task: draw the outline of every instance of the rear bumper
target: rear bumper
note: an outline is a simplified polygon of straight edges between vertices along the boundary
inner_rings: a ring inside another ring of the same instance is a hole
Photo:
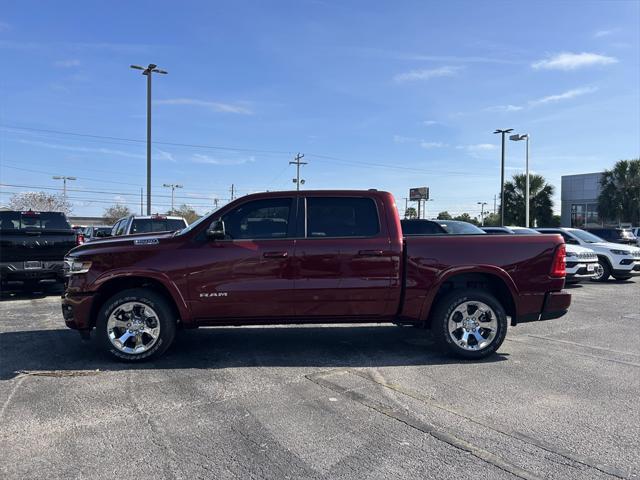
[[[93,302],[95,297],[93,293],[83,294],[70,294],[66,293],[62,298],[61,305],[63,317],[67,327],[76,330],[89,330],[92,328],[91,319],[91,313]]]
[[[520,323],[524,323],[536,321],[556,319],[566,314],[571,304],[571,294],[563,291],[558,292],[549,292],[545,294],[541,309],[539,313],[532,313],[519,316],[516,322],[512,322],[512,327]]]
[[[24,268],[25,262],[6,262],[0,263],[0,280],[3,285],[23,285],[26,283],[39,283],[43,284],[63,281],[64,277],[63,268],[63,261],[42,261],[42,268]]]

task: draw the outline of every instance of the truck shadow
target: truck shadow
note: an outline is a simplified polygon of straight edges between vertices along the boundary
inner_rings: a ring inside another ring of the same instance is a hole
[[[421,366],[463,363],[467,361],[446,356],[437,351],[427,331],[407,327],[367,326],[224,328],[202,328],[197,330],[180,332],[172,348],[162,357],[154,361],[138,364],[121,363],[99,349],[95,341],[81,342],[77,333],[69,330],[43,330],[7,332],[0,334],[0,380],[10,379],[21,374],[53,376],[84,375],[99,371],[183,369],[220,369],[244,367],[291,367],[330,368],[402,366]],[[506,360],[509,354],[497,354],[481,361],[493,363]]]

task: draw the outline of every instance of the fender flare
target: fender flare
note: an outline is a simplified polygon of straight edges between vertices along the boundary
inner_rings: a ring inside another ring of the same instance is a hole
[[[182,322],[186,323],[190,323],[191,317],[191,311],[185,299],[177,285],[163,272],[156,270],[128,269],[124,270],[115,270],[100,276],[93,282],[93,287],[94,291],[99,291],[102,286],[109,282],[119,279],[124,279],[130,277],[143,278],[147,278],[158,282],[168,291],[172,301],[176,306]]]
[[[479,265],[468,267],[469,266],[452,267],[442,271],[438,274],[432,286],[427,293],[420,312],[420,318],[426,322],[432,309],[435,298],[443,284],[451,278],[457,275],[466,274],[485,274],[497,277],[504,282],[508,289],[510,294],[516,311],[514,312],[516,319],[518,314],[518,303],[516,300],[519,295],[518,289],[510,275],[503,269],[494,265]]]

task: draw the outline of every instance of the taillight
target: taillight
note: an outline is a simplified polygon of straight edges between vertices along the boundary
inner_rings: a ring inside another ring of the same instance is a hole
[[[76,245],[81,245],[85,242],[85,238],[83,234],[77,234],[76,237]]]
[[[561,278],[566,276],[566,248],[565,244],[561,244],[556,248],[555,252],[552,266],[550,276],[555,277]]]

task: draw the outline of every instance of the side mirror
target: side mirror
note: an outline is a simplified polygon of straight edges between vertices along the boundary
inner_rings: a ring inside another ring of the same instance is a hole
[[[226,234],[224,222],[221,220],[214,220],[211,224],[207,230],[207,238],[214,240],[222,240],[226,238]]]

